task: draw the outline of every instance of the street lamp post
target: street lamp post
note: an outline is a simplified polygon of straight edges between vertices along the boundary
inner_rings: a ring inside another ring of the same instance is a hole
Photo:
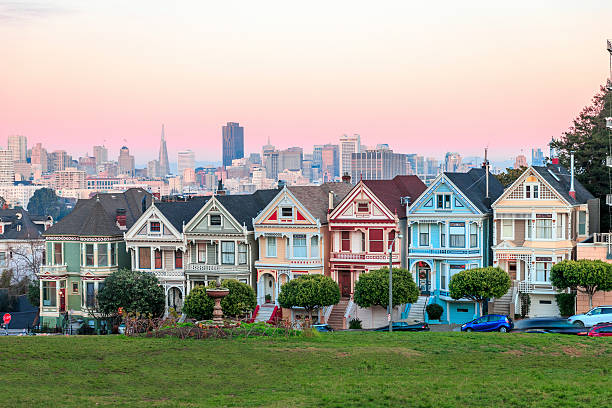
[[[389,291],[388,314],[388,324],[389,324],[388,328],[389,332],[392,332],[392,275],[392,252],[393,246],[395,242],[399,237],[400,241],[402,238],[402,234],[398,234],[393,240],[390,245],[388,249],[389,257]]]

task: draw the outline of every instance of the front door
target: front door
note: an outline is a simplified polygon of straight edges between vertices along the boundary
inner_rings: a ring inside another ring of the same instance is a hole
[[[351,289],[351,272],[349,271],[339,271],[339,284],[341,292],[341,296],[344,297],[350,297]]]
[[[61,288],[59,292],[60,298],[60,312],[62,313],[66,311],[66,305],[65,288]]]
[[[517,262],[515,261],[509,261],[508,264],[508,273],[512,281],[515,281],[517,277]]]
[[[430,272],[430,271],[429,267],[419,267],[418,277],[419,281],[419,289],[422,295],[423,294],[429,294],[431,289]]]

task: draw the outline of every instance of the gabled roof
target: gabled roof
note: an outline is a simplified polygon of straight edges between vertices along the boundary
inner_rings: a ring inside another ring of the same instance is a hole
[[[323,224],[327,224],[327,215],[329,207],[329,193],[333,191],[334,197],[334,208],[339,204],[346,195],[350,192],[353,187],[350,183],[342,182],[330,182],[317,186],[293,186],[287,187],[295,197],[309,212]]]
[[[491,203],[504,193],[504,188],[497,178],[489,173],[489,200],[486,199],[486,173],[484,169],[480,168],[474,168],[465,173],[451,172],[444,172],[445,175],[481,212],[485,213],[491,210]]]
[[[187,224],[197,213],[211,198],[211,196],[205,197],[195,197],[187,201],[165,202],[158,202],[154,204],[177,231],[183,233],[183,223]]]
[[[5,223],[11,223],[4,225],[3,232],[0,236],[0,239],[15,240],[22,240],[41,239],[44,226],[39,224],[35,224],[32,222],[32,218],[37,216],[31,216],[26,210],[19,208],[15,209],[0,209],[0,222]]]
[[[125,209],[126,223],[127,230],[131,227],[153,201],[153,195],[140,188],[132,188],[123,193],[100,193],[89,199],[79,200],[73,210],[61,220],[46,231],[43,236],[58,235],[97,236],[122,236],[123,232],[116,224],[117,209]]]
[[[363,182],[385,205],[391,212],[396,213],[399,218],[404,218],[406,215],[406,203],[402,204],[401,197],[409,197],[409,203],[414,202],[427,188],[425,184],[416,175],[400,175],[390,180],[363,180]]]
[[[589,200],[595,198],[575,177],[574,183],[576,198],[572,198],[569,194],[571,183],[571,174],[567,169],[559,164],[548,164],[545,166],[532,166],[533,169],[553,188],[568,202],[573,205],[584,204]]]
[[[219,202],[236,220],[241,226],[246,225],[247,229],[251,231],[253,230],[253,226],[252,221],[274,198],[279,193],[279,189],[269,189],[265,190],[258,190],[251,194],[247,195],[228,195],[214,196]]]

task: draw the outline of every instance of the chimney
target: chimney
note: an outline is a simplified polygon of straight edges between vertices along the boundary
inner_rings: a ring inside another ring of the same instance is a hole
[[[122,230],[127,229],[126,224],[126,210],[123,208],[118,208],[116,211],[116,223],[118,227]]]
[[[571,164],[571,171],[570,169],[571,174],[569,195],[574,199],[576,199],[575,189],[574,184],[574,155],[572,152],[570,156]]]
[[[216,194],[221,196],[222,195],[226,195],[226,192],[223,185],[222,180],[223,179],[219,179],[217,189]]]
[[[328,212],[331,212],[334,208],[334,195],[335,195],[333,191],[329,191],[328,196]]]
[[[349,172],[345,172],[343,176],[342,177],[342,182],[346,183],[350,183],[351,181],[351,176],[347,173]]]
[[[488,148],[485,148],[485,154],[483,166],[485,171],[486,185],[486,199],[489,199],[489,162],[487,156],[488,152]]]

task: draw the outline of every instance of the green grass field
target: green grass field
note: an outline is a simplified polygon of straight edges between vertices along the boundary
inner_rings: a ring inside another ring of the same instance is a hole
[[[578,338],[574,336],[483,333],[385,333],[357,332],[325,334],[312,338],[225,340],[196,340],[129,338],[121,336],[0,338],[0,406],[181,406],[352,407],[375,406],[403,407],[426,406],[588,406],[597,407],[608,406],[612,400],[612,341],[608,339]]]

